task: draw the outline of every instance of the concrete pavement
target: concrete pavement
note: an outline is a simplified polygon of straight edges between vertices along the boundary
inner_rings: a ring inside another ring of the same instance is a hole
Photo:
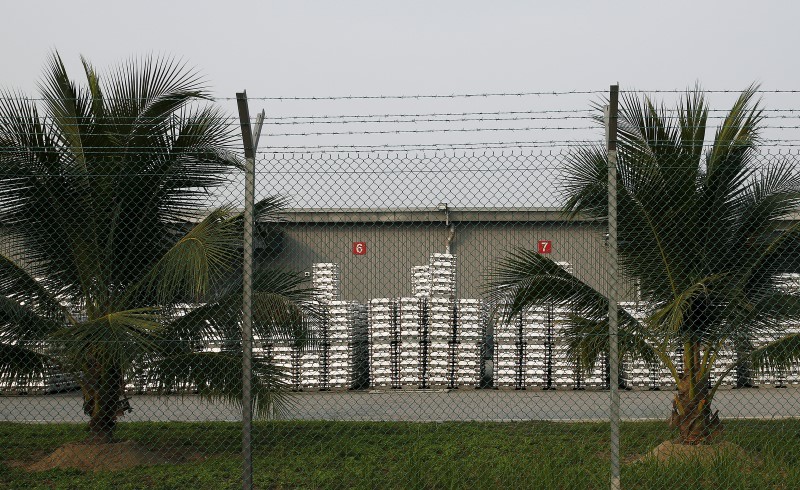
[[[535,420],[562,421],[601,421],[608,418],[609,393],[601,391],[543,391],[535,389],[522,391],[460,389],[449,391],[390,391],[308,392],[291,394],[289,418],[295,420],[388,421],[436,422],[441,421],[512,421]],[[239,421],[241,416],[241,409],[227,404],[207,401],[195,395],[172,395],[160,397],[144,395],[130,397],[131,411],[121,421]],[[800,417],[800,389],[793,387],[782,389],[763,387],[758,389],[720,390],[713,404],[723,418],[777,418]],[[53,395],[0,397],[0,421],[45,423],[56,422],[86,422],[79,393]],[[621,413],[624,420],[667,419],[674,391],[622,391],[621,396]]]

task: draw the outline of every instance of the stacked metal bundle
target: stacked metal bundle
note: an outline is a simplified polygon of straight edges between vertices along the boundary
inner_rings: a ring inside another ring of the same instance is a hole
[[[551,316],[548,320],[547,326],[553,334],[550,336],[552,343],[552,354],[551,359],[552,367],[552,371],[547,381],[551,386],[560,387],[572,386],[574,388],[579,389],[583,387],[583,381],[581,378],[581,373],[577,372],[574,365],[568,360],[567,353],[567,344],[563,334],[564,328],[564,324],[571,313],[571,309],[566,307],[554,306],[548,305],[548,311]],[[574,274],[574,267],[568,262],[556,262],[559,266],[570,274]]]
[[[354,313],[355,305],[340,300],[340,284],[338,263],[315,263],[312,267],[312,284],[317,305],[321,312],[320,322],[315,332],[315,342],[313,347],[306,347],[302,350],[276,343],[273,349],[276,353],[286,351],[290,351],[290,384],[295,390],[308,389],[317,389],[346,388],[351,386],[353,376],[352,347]]]
[[[455,384],[462,386],[479,386],[480,382],[483,347],[483,340],[486,322],[485,310],[482,301],[478,299],[458,299],[457,303],[456,318],[456,345],[454,362],[456,367]]]
[[[369,306],[369,348],[370,384],[374,387],[392,387],[394,366],[397,361],[397,339],[398,335],[397,314],[397,304],[393,299],[385,298],[371,299]]]
[[[329,389],[328,357],[329,353],[328,329],[330,328],[330,317],[329,312],[331,302],[339,300],[339,268],[337,263],[313,263],[312,268],[312,285],[318,306],[323,312],[319,326],[315,333],[316,341],[315,345],[294,352],[293,378],[292,383],[296,389]]]
[[[296,375],[299,379],[299,389],[313,389],[324,388],[323,383],[323,361],[321,355],[321,351],[317,345],[313,348],[307,348],[301,352],[294,353],[298,358],[298,363],[296,367],[299,371]]]
[[[351,385],[353,373],[352,362],[352,345],[354,318],[357,312],[358,304],[353,302],[341,301],[331,301],[327,312],[329,316],[327,324],[327,330],[323,339],[321,357],[323,362],[322,369],[322,388],[347,388]]]
[[[290,378],[289,383],[293,390],[298,391],[302,390],[302,373],[303,355],[302,351],[294,347],[290,347]]]
[[[412,289],[413,295],[417,298],[426,298],[430,297],[431,291],[431,281],[430,268],[427,264],[423,266],[416,266],[412,267]]]
[[[452,387],[454,382],[455,374],[454,354],[455,344],[454,319],[454,300],[450,298],[433,297],[429,300],[430,308],[430,322],[428,338],[429,342],[428,362],[429,384],[433,386],[440,385]]]
[[[422,323],[424,316],[423,307],[427,301],[423,298],[410,297],[412,298],[399,298],[399,342],[398,346],[399,362],[399,383],[403,386],[420,386],[422,379],[422,368],[424,360],[422,345],[424,325]]]
[[[529,386],[540,386],[544,389],[554,389],[559,386],[572,386],[577,389],[585,386],[585,382],[567,358],[567,346],[563,336],[563,324],[570,312],[568,308],[555,307],[551,304],[544,304],[538,307],[531,308],[507,321],[507,306],[500,306],[498,310],[498,322],[495,327],[494,336],[494,360],[495,386],[523,389]],[[559,262],[560,266],[572,274],[572,268],[569,263]]]
[[[326,303],[340,300],[340,276],[339,265],[336,263],[314,263],[312,266],[312,285],[317,300],[321,303]]]
[[[435,253],[430,256],[428,271],[429,274],[430,294],[431,298],[454,298],[456,291],[456,256],[452,254]]]
[[[300,388],[296,386],[290,382],[293,378],[293,347],[286,342],[269,342],[264,344],[264,354],[268,356],[273,365],[284,374],[285,378],[295,390]]]
[[[526,386],[540,386],[544,389],[552,389],[569,386],[578,389],[582,388],[587,384],[580,373],[576,371],[572,363],[567,356],[567,344],[563,334],[564,324],[570,309],[555,307],[548,304],[541,307],[529,309],[522,316],[521,338],[524,351],[522,362],[525,375],[524,382]]]
[[[788,293],[800,295],[800,273],[782,273],[780,274],[776,274],[775,278],[775,282],[778,288]]]
[[[497,320],[494,331],[494,383],[496,387],[514,387],[521,390],[525,387],[523,365],[523,360],[525,353],[525,346],[522,340],[523,320],[522,315],[517,315],[507,320],[508,306],[501,305],[497,311]]]
[[[796,384],[800,383],[800,364],[794,362],[788,371],[768,375],[763,377],[767,378],[768,382],[778,387],[782,387],[788,384]],[[776,275],[776,280],[778,287],[785,291],[794,295],[800,295],[800,274],[793,272],[788,272]],[[793,324],[786,324],[781,336],[800,333],[800,326]],[[760,346],[766,338],[758,342]]]
[[[535,308],[524,312],[522,316],[522,339],[524,343],[524,386],[528,387],[537,386],[545,388],[552,388],[552,383],[553,366],[552,359],[554,343],[553,339],[554,331],[552,320],[552,308]]]

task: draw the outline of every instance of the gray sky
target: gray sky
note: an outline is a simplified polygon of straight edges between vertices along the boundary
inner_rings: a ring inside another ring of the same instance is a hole
[[[217,97],[231,97],[243,88],[248,91],[252,113],[265,107],[271,116],[585,109],[599,94],[497,98],[342,101],[258,101],[256,97],[481,93],[494,92],[606,91],[611,83],[619,82],[623,88],[654,90],[684,89],[698,81],[708,90],[739,90],[756,81],[766,90],[799,88],[800,70],[793,57],[800,35],[796,25],[800,7],[789,1],[585,1],[581,2],[373,1],[152,1],[121,2],[93,0],[6,2],[0,35],[4,64],[0,85],[33,94],[49,52],[58,48],[75,78],[80,78],[80,53],[102,70],[132,55],[159,53],[183,58],[203,72]],[[602,137],[600,132],[575,129],[382,135],[301,136],[271,137],[263,141],[268,145],[399,144],[545,140]],[[555,127],[584,128],[588,121],[534,121],[419,123],[410,125],[270,126],[269,133],[353,130]],[[800,108],[800,94],[764,94],[766,106]],[[724,108],[730,104],[731,95],[713,94],[711,107]],[[233,102],[221,101],[234,115]],[[422,204],[438,198],[434,195],[421,199]],[[775,129],[772,136],[787,136]]]
[[[755,80],[768,89],[795,87],[798,73],[791,56],[800,39],[796,24],[798,9],[794,2],[712,1],[644,2],[640,1],[596,2],[354,1],[153,1],[119,2],[94,0],[7,2],[0,37],[4,52],[3,84],[29,89],[39,76],[47,53],[55,47],[76,67],[78,54],[84,54],[101,68],[130,55],[154,52],[183,56],[206,73],[218,93],[227,95],[246,87],[252,95],[274,96],[603,89],[613,82],[642,89],[681,89],[699,80],[706,88],[740,88]]]

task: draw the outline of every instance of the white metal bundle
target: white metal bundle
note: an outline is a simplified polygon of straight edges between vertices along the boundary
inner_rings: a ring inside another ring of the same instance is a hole
[[[457,302],[455,336],[457,344],[454,353],[455,357],[453,361],[455,369],[455,384],[465,386],[478,386],[480,382],[483,347],[483,339],[486,322],[486,318],[482,301],[478,299],[459,299]]]
[[[328,302],[340,300],[340,280],[339,265],[336,263],[314,263],[312,266],[312,285],[316,298],[321,302]]]
[[[420,298],[426,298],[430,296],[431,288],[430,268],[427,264],[423,266],[416,266],[412,267],[412,292],[415,297]]]
[[[327,388],[345,388],[349,387],[353,378],[353,361],[352,344],[355,315],[358,310],[358,304],[354,302],[342,301],[331,301],[328,308],[328,319],[323,346],[325,350],[324,359],[327,363],[324,367],[324,373],[327,379],[323,380]]]
[[[522,345],[519,330],[522,323],[522,318],[519,314],[507,319],[508,307],[501,304],[496,313],[497,317],[494,328],[494,382],[496,387],[521,387],[521,379],[524,375],[523,368],[520,362],[520,358]]]
[[[430,295],[433,298],[455,298],[456,270],[456,256],[452,254],[435,253],[431,254],[428,266],[429,267]]]
[[[422,379],[422,368],[423,364],[421,344],[423,331],[421,333],[422,321],[422,299],[414,297],[407,297],[399,299],[399,343],[398,347],[400,384],[404,386],[419,386]]]
[[[394,323],[393,312],[396,305],[395,299],[387,298],[377,298],[371,300],[369,306],[369,359],[371,386],[383,387],[390,386],[392,382],[392,375],[393,349],[392,340],[396,335],[396,327]]]

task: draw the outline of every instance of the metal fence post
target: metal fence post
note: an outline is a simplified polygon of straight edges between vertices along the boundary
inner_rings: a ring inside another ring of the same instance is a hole
[[[606,108],[606,126],[608,165],[608,246],[610,269],[608,292],[609,340],[610,408],[609,412],[611,432],[610,436],[611,468],[611,490],[620,490],[620,413],[619,380],[618,325],[618,269],[617,238],[617,147],[618,85],[611,85],[609,104]]]
[[[241,335],[243,353],[242,404],[242,444],[243,466],[242,482],[244,490],[252,489],[253,483],[252,448],[251,440],[252,432],[252,412],[253,408],[251,388],[252,378],[252,307],[253,233],[254,190],[255,182],[254,174],[255,160],[255,154],[250,125],[249,113],[246,92],[236,94],[240,120],[245,157],[245,182],[243,240],[243,287],[242,330]]]

